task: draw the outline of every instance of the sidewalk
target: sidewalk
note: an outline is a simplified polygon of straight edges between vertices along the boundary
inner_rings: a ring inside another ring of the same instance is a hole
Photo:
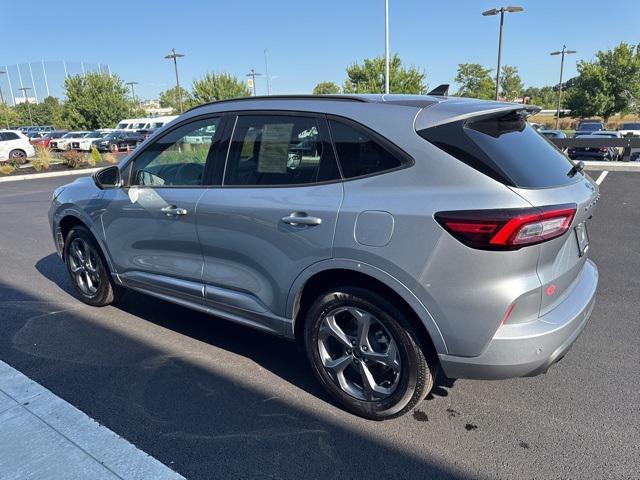
[[[99,479],[176,480],[184,478],[113,432],[100,425],[85,414],[0,360],[0,480],[50,479],[79,480]]]

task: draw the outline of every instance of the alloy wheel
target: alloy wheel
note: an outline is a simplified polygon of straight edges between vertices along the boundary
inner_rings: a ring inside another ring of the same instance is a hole
[[[380,401],[392,395],[398,385],[401,374],[401,360],[396,341],[386,328],[374,314],[360,307],[350,306],[342,306],[326,313],[320,322],[317,344],[323,367],[335,383],[346,393],[360,400],[367,401]]]
[[[97,253],[83,238],[75,238],[69,246],[69,266],[72,277],[76,285],[85,296],[94,296],[100,287],[100,276],[99,271],[100,261]]]

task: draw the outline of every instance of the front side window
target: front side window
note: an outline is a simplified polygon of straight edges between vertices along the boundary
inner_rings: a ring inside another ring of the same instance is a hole
[[[402,166],[402,162],[362,130],[338,121],[330,120],[331,135],[337,154],[344,178],[351,178],[373,174],[394,169]]]
[[[130,179],[130,185],[162,187],[171,186],[195,186],[203,184],[205,166],[214,146],[214,138],[221,117],[216,117],[190,123],[172,131],[158,139],[146,148],[133,162]]]
[[[324,119],[318,119],[314,117],[279,115],[250,115],[238,117],[233,136],[224,182],[227,186],[265,186],[309,184],[336,179],[339,175],[332,150],[322,135]]]

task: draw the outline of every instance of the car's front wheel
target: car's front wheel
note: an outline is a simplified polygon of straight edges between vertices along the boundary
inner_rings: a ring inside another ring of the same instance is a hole
[[[12,161],[16,162],[19,164],[25,164],[27,161],[27,155],[25,151],[20,149],[15,149],[9,152],[9,160]]]
[[[105,306],[114,302],[119,291],[119,287],[114,284],[103,255],[98,244],[88,229],[82,226],[75,226],[69,232],[64,243],[64,254],[65,262],[75,290],[82,301],[93,306]]]
[[[376,420],[383,420],[403,415],[425,397],[433,384],[432,367],[427,361],[409,321],[401,311],[381,295],[359,287],[340,287],[320,296],[308,310],[305,323],[305,347],[314,373],[326,390],[343,408],[363,417]]]

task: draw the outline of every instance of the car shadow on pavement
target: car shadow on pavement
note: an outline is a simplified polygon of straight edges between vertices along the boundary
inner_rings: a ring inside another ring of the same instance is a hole
[[[134,293],[128,294],[121,308],[132,315],[124,316],[115,307],[93,308],[77,302],[44,300],[17,287],[0,282],[3,317],[0,333],[2,359],[178,472],[189,478],[359,478],[368,477],[451,479],[467,478],[456,468],[389,437],[387,423],[375,423],[347,414],[315,397],[324,398],[293,343]],[[284,386],[271,372],[293,384]],[[313,393],[296,392],[296,386]]]

